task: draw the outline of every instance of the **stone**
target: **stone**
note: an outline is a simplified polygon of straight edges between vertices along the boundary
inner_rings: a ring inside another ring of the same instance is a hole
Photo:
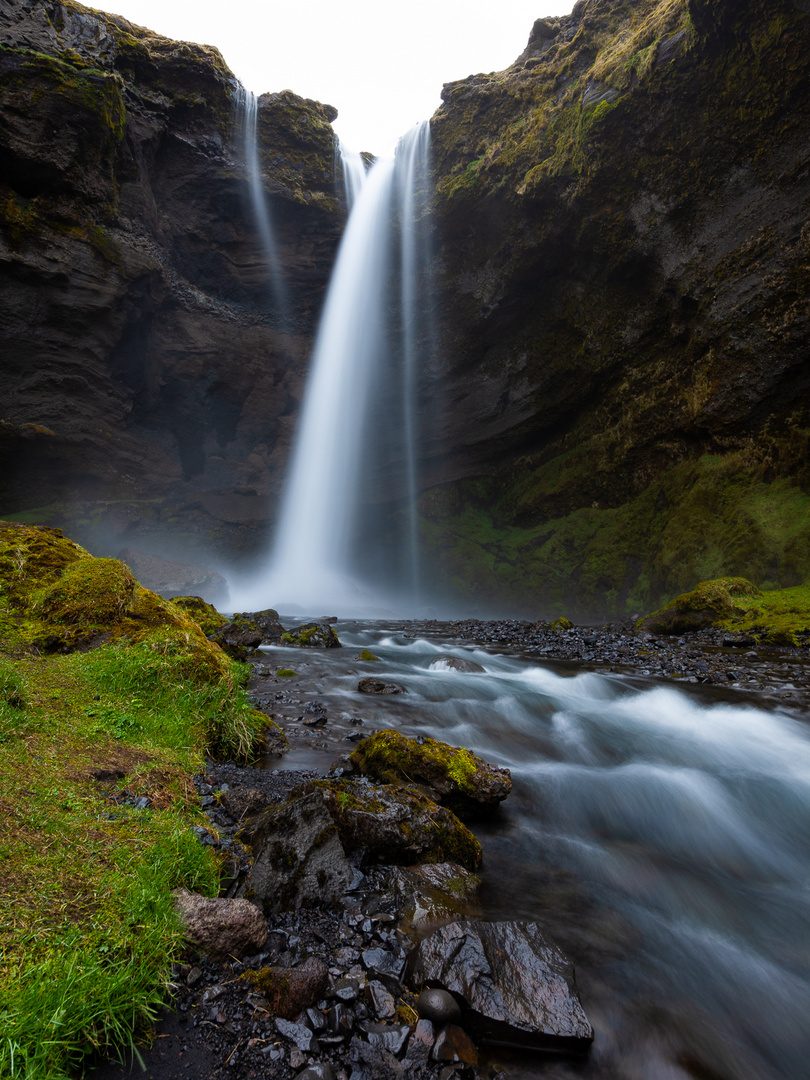
[[[363,650],[354,657],[354,661],[369,662],[379,662],[381,658],[369,650],[364,648]]]
[[[477,898],[481,883],[481,878],[455,863],[443,863],[391,868],[385,878],[386,891],[395,898],[400,921],[405,931],[420,937],[429,928],[464,917],[472,917],[482,914]]]
[[[467,673],[477,673],[484,672],[484,667],[476,662],[471,660],[450,655],[442,655],[433,660],[430,665],[430,670],[449,671],[457,671]]]
[[[267,922],[262,913],[254,904],[245,899],[207,898],[181,889],[173,891],[176,907],[181,919],[185,936],[204,954],[213,959],[223,959],[227,957],[238,957],[255,952],[263,946],[268,936]]]
[[[290,799],[251,819],[237,837],[253,850],[254,862],[249,875],[240,885],[236,895],[250,897],[268,913],[291,908],[298,908],[333,902],[345,893],[354,879],[354,872],[347,860],[338,835],[338,831],[320,793],[310,792]]]
[[[296,1046],[300,1051],[308,1053],[317,1052],[319,1048],[318,1040],[314,1032],[305,1025],[296,1023],[277,1017],[275,1023],[277,1031],[285,1038]]]
[[[460,1022],[462,1015],[460,1007],[453,995],[447,991],[437,988],[429,988],[422,991],[417,1000],[416,1010],[420,1017],[428,1020],[438,1027],[447,1024],[456,1024]]]
[[[391,729],[375,733],[364,740],[351,754],[350,761],[355,770],[380,782],[390,784],[414,784],[460,817],[473,818],[493,811],[510,793],[512,784],[510,770],[488,764],[466,748],[455,747],[431,738],[409,738]]]
[[[467,1065],[474,1066],[478,1065],[478,1054],[474,1044],[470,1038],[462,1028],[455,1024],[449,1024],[441,1030],[436,1038],[431,1055],[436,1062],[460,1062]]]
[[[280,638],[280,644],[287,646],[311,648],[340,648],[341,644],[337,634],[333,627],[327,623],[313,622],[293,628],[283,633]]]
[[[335,1073],[331,1064],[327,1062],[318,1062],[309,1066],[297,1075],[296,1080],[335,1080]]]
[[[413,1073],[425,1067],[429,1059],[435,1039],[435,1032],[432,1021],[422,1018],[416,1024],[409,1040],[404,1062],[407,1071]]]
[[[244,787],[235,787],[223,792],[220,798],[220,805],[239,825],[245,820],[267,809],[271,802],[267,795],[257,789]]]
[[[410,1034],[410,1026],[405,1024],[388,1024],[365,1021],[360,1023],[360,1028],[365,1032],[370,1046],[379,1051],[387,1051],[395,1056],[399,1055],[406,1043]]]
[[[264,967],[255,972],[248,972],[247,979],[266,1000],[270,1011],[276,1016],[286,1020],[294,1020],[304,1011],[311,1008],[322,996],[328,984],[328,968],[324,961],[314,956],[310,956],[302,963],[290,968],[274,967]]]
[[[392,993],[400,994],[402,990],[402,981],[405,969],[405,955],[397,955],[383,948],[376,947],[362,951],[362,960],[371,978],[383,983]]]
[[[466,826],[453,814],[415,790],[340,778],[312,782],[306,789],[318,792],[335,822],[344,849],[348,853],[361,853],[365,861],[399,864],[454,861],[473,871],[480,866],[482,855],[480,844]]]
[[[359,997],[360,991],[360,985],[357,979],[347,977],[339,980],[335,985],[331,992],[330,996],[339,1001],[345,1003],[350,1003],[354,1001]]]
[[[466,1003],[465,1024],[481,1040],[538,1049],[550,1049],[580,1052],[588,1050],[594,1034],[577,995],[572,964],[534,922],[483,923],[479,921],[463,920],[441,928],[419,943],[415,951],[410,976],[414,985],[426,984],[443,988]]]
[[[358,682],[358,692],[371,695],[388,695],[404,693],[406,692],[405,688],[393,683],[387,683],[379,679],[371,677],[365,677]]]
[[[396,1005],[394,997],[379,980],[373,979],[365,987],[365,998],[373,1014],[380,1020],[389,1020],[395,1015]]]
[[[351,1041],[349,1053],[349,1060],[351,1067],[349,1080],[403,1080],[405,1074],[403,1064],[392,1054],[387,1050],[372,1046],[357,1035]]]

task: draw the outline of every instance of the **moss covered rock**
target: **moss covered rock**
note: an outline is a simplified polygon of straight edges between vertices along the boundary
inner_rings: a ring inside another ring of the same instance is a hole
[[[183,596],[172,598],[172,603],[178,607],[196,622],[207,636],[214,634],[217,630],[228,623],[227,617],[218,612],[214,606],[197,596]]]
[[[289,630],[281,635],[280,643],[287,646],[309,648],[341,648],[341,643],[336,632],[332,626],[326,623],[318,622],[313,622]]]
[[[493,811],[511,792],[511,776],[509,770],[488,764],[467,749],[455,747],[431,738],[410,739],[393,730],[385,730],[364,739],[352,753],[350,761],[358,772],[386,784],[414,784],[462,818],[473,817]]]
[[[761,591],[745,578],[723,578],[701,583],[696,589],[677,597],[665,607],[641,620],[638,625],[640,629],[652,633],[675,635],[726,624],[735,617],[744,615],[744,609],[736,604],[735,600],[762,596]]]
[[[388,785],[372,785],[367,782],[342,779],[317,781],[308,786],[308,790],[319,792],[337,828],[344,850],[348,853],[358,853],[368,862],[399,864],[454,862],[469,870],[477,870],[483,860],[480,844],[469,830],[454,814],[416,790]]]

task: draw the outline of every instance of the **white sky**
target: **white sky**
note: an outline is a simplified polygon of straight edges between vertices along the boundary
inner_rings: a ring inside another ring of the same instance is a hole
[[[400,0],[395,4],[377,0],[220,0],[107,0],[102,7],[165,36],[217,46],[235,75],[256,94],[290,89],[301,95],[334,105],[341,114],[333,126],[346,147],[382,155],[391,153],[399,137],[415,123],[431,116],[439,105],[442,84],[473,74],[500,70],[512,63],[525,47],[535,18],[570,13],[574,0]]]

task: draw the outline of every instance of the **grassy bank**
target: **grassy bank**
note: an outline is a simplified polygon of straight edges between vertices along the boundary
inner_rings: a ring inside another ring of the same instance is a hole
[[[182,945],[170,891],[179,886],[215,896],[219,870],[215,853],[197,841],[191,826],[204,823],[191,779],[209,752],[244,757],[256,738],[263,718],[251,709],[242,684],[242,667],[227,658],[180,608],[141,588],[121,562],[93,559],[56,531],[0,522],[0,1046],[0,1076],[42,1080],[76,1075],[90,1054],[128,1046],[133,1032],[147,1025],[165,996],[170,964]]]

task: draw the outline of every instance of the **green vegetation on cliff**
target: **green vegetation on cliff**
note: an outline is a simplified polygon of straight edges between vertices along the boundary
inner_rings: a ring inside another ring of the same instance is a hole
[[[206,639],[197,623],[175,605],[142,588],[118,560],[93,558],[57,530],[4,522],[0,524],[0,885],[5,904],[0,940],[0,1075],[54,1080],[75,1075],[90,1054],[121,1049],[156,1015],[166,991],[170,963],[181,947],[180,928],[170,894],[176,886],[216,895],[219,870],[213,850],[198,843],[191,826],[204,823],[191,777],[202,768],[205,753],[248,754],[265,718],[251,709],[242,686],[243,670]]]

